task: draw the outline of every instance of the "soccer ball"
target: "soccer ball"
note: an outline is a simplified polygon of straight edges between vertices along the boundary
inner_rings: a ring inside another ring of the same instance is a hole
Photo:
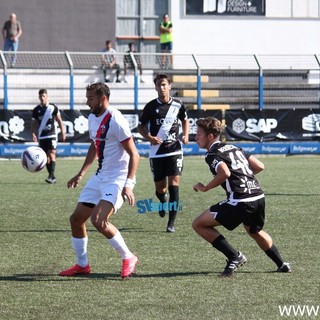
[[[29,172],[33,173],[41,171],[45,166],[47,162],[47,156],[45,152],[39,147],[34,146],[30,146],[22,153],[21,157],[21,161],[23,168]]]

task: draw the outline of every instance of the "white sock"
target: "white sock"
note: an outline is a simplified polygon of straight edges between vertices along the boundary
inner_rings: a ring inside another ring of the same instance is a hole
[[[118,231],[114,237],[110,239],[107,239],[110,245],[120,254],[122,259],[127,259],[132,257],[133,255],[126,245],[124,240],[120,232]]]
[[[89,262],[88,263],[87,248],[88,238],[87,236],[84,238],[76,238],[72,237],[72,243],[77,259],[77,263],[79,266],[83,267],[87,266]]]

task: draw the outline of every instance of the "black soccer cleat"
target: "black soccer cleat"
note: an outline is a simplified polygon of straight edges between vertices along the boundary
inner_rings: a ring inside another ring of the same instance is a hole
[[[227,260],[227,264],[224,270],[221,274],[220,276],[224,277],[228,277],[233,275],[233,274],[237,269],[245,264],[247,260],[245,256],[240,252],[238,252],[238,257],[235,258],[231,260]]]
[[[56,182],[56,178],[48,177],[50,178],[45,179],[46,182],[50,184],[55,184]]]
[[[164,210],[159,210],[159,212],[158,213],[161,218],[165,217],[166,213],[166,211]]]
[[[291,273],[292,272],[291,268],[290,263],[286,262],[283,262],[282,266],[277,269],[277,272],[287,273]]]
[[[166,229],[166,232],[170,233],[174,233],[175,231],[175,229],[173,225],[168,225]]]

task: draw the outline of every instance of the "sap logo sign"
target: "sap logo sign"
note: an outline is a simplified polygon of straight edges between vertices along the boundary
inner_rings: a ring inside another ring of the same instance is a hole
[[[246,131],[250,133],[260,133],[258,132],[270,133],[272,129],[274,129],[276,128],[278,124],[277,120],[272,118],[262,119],[256,120],[258,119],[251,118],[246,121]]]

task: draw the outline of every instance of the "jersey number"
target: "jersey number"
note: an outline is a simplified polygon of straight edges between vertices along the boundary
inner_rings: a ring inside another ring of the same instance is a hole
[[[239,169],[245,174],[251,174],[253,173],[251,169],[249,168],[249,164],[247,160],[241,151],[237,150],[239,151],[233,152],[235,153],[231,152],[230,151],[229,156],[231,160],[231,165],[232,169],[236,170]]]

